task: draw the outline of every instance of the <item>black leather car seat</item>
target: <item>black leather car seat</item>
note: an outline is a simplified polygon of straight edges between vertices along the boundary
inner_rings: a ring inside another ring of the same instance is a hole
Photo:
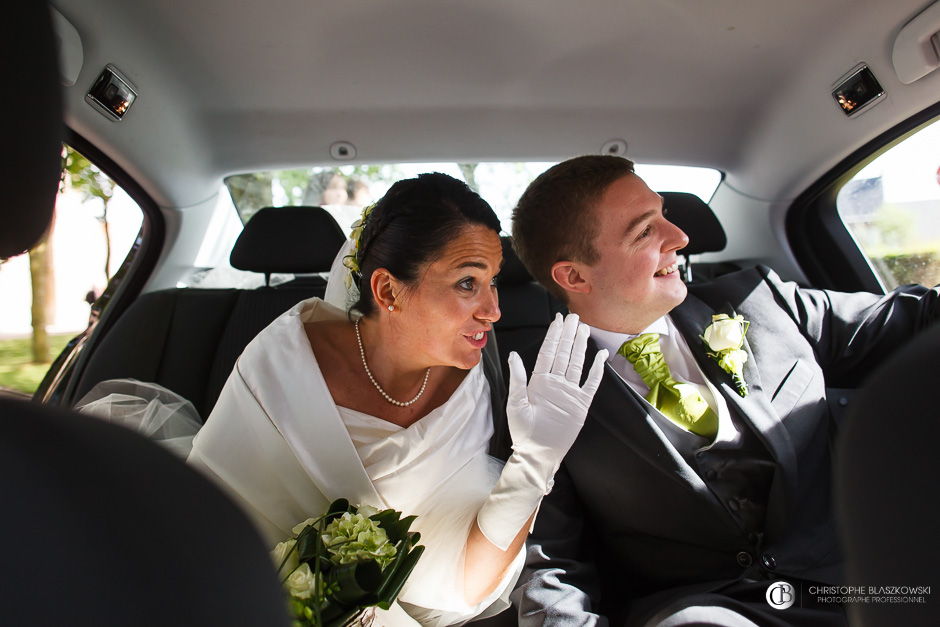
[[[0,548],[4,557],[0,574],[0,616],[4,625],[139,626],[288,625],[285,600],[269,554],[256,530],[235,504],[206,478],[165,449],[127,429],[94,418],[18,401],[0,399],[0,498],[5,506],[0,522]]]
[[[836,513],[846,561],[846,582],[857,586],[911,586],[910,592],[892,592],[888,589],[858,596],[920,598],[922,602],[874,601],[846,605],[851,624],[863,627],[940,625],[940,604],[933,596],[940,584],[937,565],[940,554],[940,501],[937,497],[936,447],[940,439],[940,415],[936,394],[938,357],[940,353],[940,325],[936,325],[916,336],[869,375],[848,410],[837,439],[835,478]],[[915,588],[927,586],[933,590],[918,593]]]
[[[279,315],[301,300],[324,295],[326,281],[320,276],[310,276],[273,287],[267,286],[256,289],[220,289],[178,288],[147,293],[138,298],[113,326],[91,355],[71,398],[77,401],[98,382],[118,378],[130,378],[157,383],[177,393],[193,403],[203,420],[209,415],[236,360],[250,340]],[[233,247],[230,263],[238,269],[262,273],[328,273],[334,257],[346,239],[334,219],[320,207],[263,208],[250,219]]]
[[[498,342],[501,365],[505,377],[508,377],[507,361],[509,353],[513,351],[520,352],[541,342],[549,325],[557,312],[567,313],[567,309],[563,303],[553,296],[531,276],[513,249],[510,238],[502,236],[503,257],[504,261],[498,280],[498,289],[501,318],[494,325]]]

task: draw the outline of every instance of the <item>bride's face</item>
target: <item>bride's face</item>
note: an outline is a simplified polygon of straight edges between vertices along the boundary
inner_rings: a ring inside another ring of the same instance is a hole
[[[445,247],[438,258],[427,264],[420,272],[416,283],[403,291],[399,314],[394,316],[396,329],[416,356],[420,355],[427,366],[444,365],[470,369],[478,363],[487,340],[485,333],[500,316],[495,279],[502,263],[502,247],[498,236],[492,229],[479,225],[463,227]]]

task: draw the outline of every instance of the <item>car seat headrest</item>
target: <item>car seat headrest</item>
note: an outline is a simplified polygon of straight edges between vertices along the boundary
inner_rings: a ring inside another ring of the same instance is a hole
[[[300,274],[328,272],[336,255],[347,239],[334,218],[321,207],[303,206],[287,207],[269,207],[261,209],[249,219],[234,245],[230,257],[230,264],[237,269],[265,273],[287,273]]]
[[[6,6],[4,18],[0,27],[0,54],[4,60],[4,102],[20,104],[2,121],[5,153],[15,157],[5,161],[8,180],[16,182],[6,188],[3,214],[3,227],[0,231],[0,260],[20,254],[36,244],[47,230],[52,217],[61,166],[62,116],[62,97],[59,81],[58,50],[54,36],[49,8],[46,2],[17,1]]]
[[[669,221],[678,226],[689,236],[689,244],[678,253],[685,256],[709,252],[717,252],[723,250],[727,244],[727,239],[723,228],[711,208],[697,196],[682,192],[661,192],[667,212],[666,216]]]

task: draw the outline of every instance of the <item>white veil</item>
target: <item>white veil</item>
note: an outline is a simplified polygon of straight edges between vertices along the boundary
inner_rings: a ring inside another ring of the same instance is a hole
[[[355,248],[355,242],[348,238],[346,243],[342,246],[333,261],[329,275],[324,297],[324,301],[345,311],[349,311],[358,300],[360,295],[358,287],[353,279],[352,272],[344,263],[345,258],[352,254]]]
[[[137,431],[171,450],[186,459],[192,447],[192,440],[202,425],[202,421],[191,402],[171,390],[154,383],[125,378],[106,380],[98,383],[74,405],[76,410]]]

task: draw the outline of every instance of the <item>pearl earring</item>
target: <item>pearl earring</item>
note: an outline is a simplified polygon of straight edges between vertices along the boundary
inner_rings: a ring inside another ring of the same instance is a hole
[[[390,312],[394,311],[395,307],[392,305],[388,305],[387,309],[388,309],[389,313]]]

